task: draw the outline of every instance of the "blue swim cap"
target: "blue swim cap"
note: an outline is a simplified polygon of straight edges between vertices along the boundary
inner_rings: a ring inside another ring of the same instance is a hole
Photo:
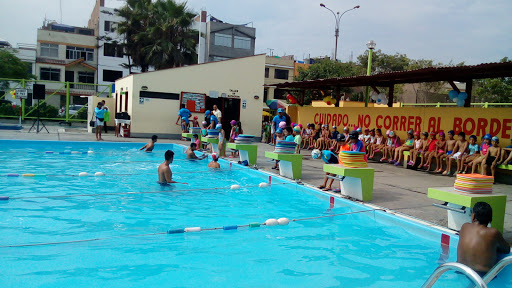
[[[493,136],[491,140],[497,142],[499,142],[499,138],[496,136],[494,136],[494,138]]]
[[[492,137],[491,134],[487,134],[485,135],[484,135],[483,139],[486,140],[491,140]]]
[[[282,128],[278,128],[276,131],[276,133],[282,134],[283,133],[283,129]]]
[[[322,153],[322,157],[321,157],[324,162],[328,164],[329,164],[329,162],[330,158],[334,155],[331,151],[327,150],[323,150]]]
[[[210,110],[206,110],[205,112],[205,116],[208,115],[212,114],[211,113],[211,111]]]

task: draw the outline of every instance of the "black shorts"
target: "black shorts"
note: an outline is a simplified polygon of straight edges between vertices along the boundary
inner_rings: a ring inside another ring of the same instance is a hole
[[[486,161],[486,165],[491,166],[495,160],[497,158],[494,156],[488,156]]]

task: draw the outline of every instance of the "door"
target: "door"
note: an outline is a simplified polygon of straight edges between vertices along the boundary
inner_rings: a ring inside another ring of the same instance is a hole
[[[223,99],[222,110],[223,115],[222,119],[223,123],[223,127],[227,127],[223,130],[225,130],[227,134],[226,134],[228,137],[230,130],[231,132],[231,126],[229,122],[232,120],[239,121],[240,121],[241,100],[239,99],[221,98]],[[242,126],[243,128],[243,124],[242,122]]]
[[[65,82],[75,82],[74,73],[74,71],[65,71]],[[74,85],[72,84],[70,84],[70,88],[74,88]]]

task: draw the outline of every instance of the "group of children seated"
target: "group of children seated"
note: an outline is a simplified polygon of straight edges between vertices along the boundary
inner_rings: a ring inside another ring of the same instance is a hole
[[[359,139],[362,143],[369,159],[374,159],[376,153],[382,153],[382,158],[378,161],[389,163],[399,167],[404,160],[404,152],[409,151],[410,155],[408,165],[414,168],[430,171],[435,166],[434,173],[442,173],[442,175],[450,175],[453,166],[456,173],[475,173],[480,166],[480,174],[487,175],[489,171],[494,177],[496,166],[502,164],[512,164],[512,144],[503,149],[499,147],[499,137],[487,134],[482,137],[482,145],[477,145],[477,136],[471,135],[468,141],[464,132],[456,133],[452,130],[447,132],[447,136],[444,132],[422,132],[409,130],[404,142],[394,131],[388,130],[384,135],[381,129],[364,129],[358,128],[352,131],[357,133]],[[337,155],[349,141],[351,133],[349,127],[344,127],[343,132],[338,132],[337,127],[333,125],[332,132],[327,124],[320,124],[318,128],[315,124],[307,124],[306,128],[302,129],[300,133],[302,140],[300,146],[304,149],[310,149],[328,150]]]

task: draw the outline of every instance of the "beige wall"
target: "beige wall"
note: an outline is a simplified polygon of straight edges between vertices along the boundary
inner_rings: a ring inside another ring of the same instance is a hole
[[[129,107],[128,112],[131,116],[132,122],[131,130],[132,134],[144,136],[152,134],[177,135],[181,133],[180,127],[175,124],[180,106],[179,100],[155,99],[150,99],[143,104],[139,104],[139,95],[141,86],[147,86],[149,91],[155,92],[176,93],[187,92],[204,93],[208,95],[210,91],[216,91],[229,94],[230,89],[238,90],[238,95],[247,102],[247,108],[240,110],[240,119],[244,128],[244,133],[259,136],[261,132],[262,111],[263,105],[262,101],[263,93],[264,76],[263,71],[265,63],[265,54],[255,56],[164,70],[131,75],[116,81],[116,92],[119,96],[121,87],[129,93]],[[205,115],[196,114],[202,120]],[[259,96],[258,100],[254,99],[255,95]],[[211,110],[212,106],[205,109]]]
[[[84,47],[94,49],[94,57],[93,61],[85,61],[85,63],[95,67],[97,66],[97,41],[95,36],[84,35],[71,33],[62,32],[47,30],[39,29],[37,32],[37,56],[40,57],[40,46],[41,42],[48,43],[59,44],[58,59],[66,60],[66,46]],[[68,60],[69,62],[74,61],[72,60]]]

